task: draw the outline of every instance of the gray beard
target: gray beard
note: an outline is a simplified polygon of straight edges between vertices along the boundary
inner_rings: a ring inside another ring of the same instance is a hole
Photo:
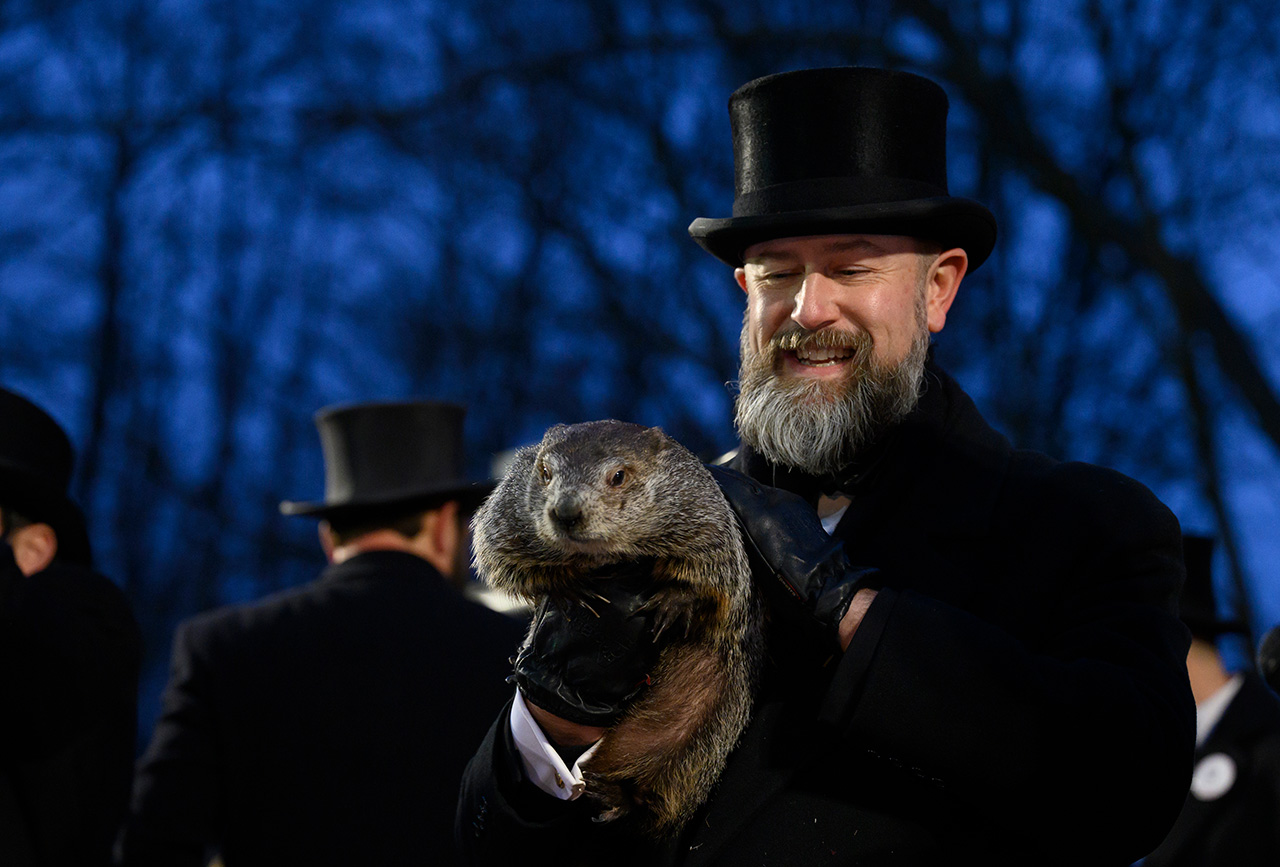
[[[929,341],[922,303],[917,312],[919,328],[906,357],[896,365],[882,365],[874,358],[872,338],[864,332],[809,332],[796,325],[781,329],[759,353],[751,349],[745,323],[741,339],[740,391],[736,403],[736,424],[741,440],[772,463],[802,470],[813,475],[828,475],[848,465],[858,452],[908,415],[918,402]],[[846,377],[827,381],[783,379],[776,376],[781,349],[807,344],[849,346],[854,351]]]

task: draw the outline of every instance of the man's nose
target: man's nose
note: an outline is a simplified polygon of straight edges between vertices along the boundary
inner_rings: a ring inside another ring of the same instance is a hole
[[[806,275],[796,296],[791,318],[805,329],[813,331],[834,323],[838,317],[836,302],[839,285],[822,274],[814,272]]]

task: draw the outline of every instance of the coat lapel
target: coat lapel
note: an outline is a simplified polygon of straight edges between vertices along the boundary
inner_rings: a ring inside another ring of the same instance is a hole
[[[974,570],[982,565],[968,562],[970,550],[985,550],[1013,454],[1011,444],[982,419],[972,401],[946,373],[931,367],[927,370],[926,387],[917,410],[898,430],[892,454],[866,488],[855,492],[849,508],[836,530],[854,564],[880,566],[892,562],[899,564],[898,573],[885,576],[888,583],[917,591],[960,606],[970,595]],[[902,515],[914,516],[908,526],[902,521]]]

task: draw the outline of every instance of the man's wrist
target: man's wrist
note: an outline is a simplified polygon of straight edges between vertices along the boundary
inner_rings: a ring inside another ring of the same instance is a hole
[[[546,737],[554,744],[565,747],[578,747],[590,745],[601,738],[606,728],[579,724],[555,715],[533,703],[525,696],[525,706]]]
[[[578,747],[569,748],[555,745],[533,717],[533,708],[518,690],[512,704],[509,725],[513,743],[525,773],[526,780],[535,788],[560,801],[576,800],[586,789],[582,766],[594,755],[595,745],[581,751]]]
[[[849,607],[841,620],[838,632],[840,644],[842,651],[847,649],[857,629],[877,594],[876,590],[864,587],[858,590],[851,601]]]

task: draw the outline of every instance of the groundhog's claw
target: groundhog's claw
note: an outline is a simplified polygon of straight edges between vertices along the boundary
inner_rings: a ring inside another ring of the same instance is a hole
[[[709,599],[682,587],[674,586],[657,591],[644,605],[642,609],[654,611],[655,642],[665,634],[669,633],[668,638],[679,640],[688,639],[701,632],[714,612],[714,603]]]

